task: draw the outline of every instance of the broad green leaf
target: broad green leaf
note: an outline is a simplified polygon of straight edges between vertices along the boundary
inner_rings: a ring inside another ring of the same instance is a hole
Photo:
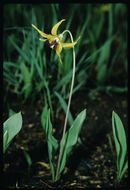
[[[119,177],[119,181],[121,179],[128,168],[128,159],[125,163],[125,164],[121,173]]]
[[[22,126],[22,116],[20,111],[19,113],[15,114],[9,118],[9,119],[4,122],[3,129],[4,135],[7,130],[8,134],[8,139],[6,136],[7,140],[6,145],[6,150],[7,148],[11,142],[12,140],[15,136],[20,130]]]
[[[59,172],[58,177],[59,179],[60,175],[64,168],[66,163],[66,160],[70,153],[72,149],[76,143],[78,139],[79,134],[83,123],[86,117],[86,109],[79,113],[78,115],[74,121],[70,129],[66,132],[65,137],[64,145],[63,150],[61,162]]]
[[[117,155],[117,162],[118,176],[122,176],[122,170],[124,173],[123,169],[125,164],[125,159],[127,150],[126,137],[124,128],[122,123],[118,115],[113,111],[112,116],[112,123],[113,133],[115,144]]]
[[[120,175],[118,175],[118,179],[120,180],[121,179],[128,168],[128,159],[125,163],[125,164],[122,171]]]
[[[48,145],[49,163],[50,162],[52,177],[53,182],[55,178],[55,172],[54,163],[55,159],[54,161],[55,154],[58,148],[58,143],[57,141],[52,134],[52,126],[50,118],[50,111],[49,109],[48,111],[46,106],[44,110],[43,109],[42,118],[42,124],[45,131]],[[45,122],[45,118],[46,120],[46,125]],[[46,115],[47,113],[47,117]]]
[[[11,109],[9,109],[9,117],[10,117],[15,114],[17,113],[15,112]]]

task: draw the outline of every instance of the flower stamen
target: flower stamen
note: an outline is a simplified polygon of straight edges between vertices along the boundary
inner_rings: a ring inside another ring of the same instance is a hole
[[[60,44],[58,42],[60,41],[56,39],[58,38],[55,39],[55,40],[50,43],[50,48],[54,49],[52,48],[56,49],[58,44]]]
[[[44,37],[46,39],[41,39],[40,37],[40,40],[44,42],[48,40],[50,45],[50,48],[55,49],[57,54],[59,58],[60,63],[62,64],[62,60],[60,55],[63,48],[65,49],[69,49],[74,47],[80,38],[80,37],[75,41],[71,43],[66,43],[62,42],[63,34],[68,30],[66,30],[60,34],[57,34],[57,31],[60,25],[64,20],[65,22],[65,19],[62,19],[62,20],[58,22],[58,23],[54,25],[51,31],[51,34],[47,34],[39,30],[36,26],[32,24],[32,25],[40,34],[40,35]]]

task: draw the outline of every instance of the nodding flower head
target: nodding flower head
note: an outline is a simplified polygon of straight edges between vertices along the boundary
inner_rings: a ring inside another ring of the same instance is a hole
[[[50,45],[50,48],[55,49],[57,54],[59,57],[60,62],[62,65],[62,62],[60,54],[62,50],[62,48],[66,49],[73,48],[77,42],[80,38],[80,37],[75,41],[72,43],[64,43],[62,42],[63,34],[61,33],[62,34],[57,34],[57,32],[58,28],[63,21],[65,21],[65,19],[62,19],[62,20],[58,22],[58,23],[54,25],[51,31],[51,34],[47,34],[39,30],[36,26],[32,24],[32,26],[46,39],[40,39],[42,38],[38,39],[44,42],[48,40]]]

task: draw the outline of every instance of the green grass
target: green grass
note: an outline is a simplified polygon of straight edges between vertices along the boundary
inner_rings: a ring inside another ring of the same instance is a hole
[[[4,61],[3,67],[4,73],[3,71],[4,80],[7,84],[5,88],[5,103],[8,98],[9,92],[16,94],[21,97],[23,104],[27,101],[33,102],[38,100],[50,106],[52,117],[54,109],[52,101],[56,98],[55,91],[66,101],[67,101],[69,94],[72,72],[72,50],[62,51],[61,55],[63,61],[63,65],[59,64],[58,56],[49,48],[48,43],[39,41],[39,37],[42,37],[31,26],[32,23],[48,34],[55,23],[64,18],[67,20],[59,27],[58,31],[59,33],[68,28],[72,33],[74,40],[79,36],[82,37],[75,47],[76,55],[76,76],[73,94],[80,90],[88,90],[90,97],[94,98],[95,92],[99,91],[103,91],[109,94],[113,92],[119,93],[123,93],[127,91],[127,8],[125,4],[46,4],[37,5],[23,4],[7,4],[4,8],[4,33],[3,37],[5,50],[3,55]],[[67,34],[65,37],[65,41],[70,41]],[[59,109],[61,106],[59,103],[55,109]],[[120,78],[121,82],[117,82]]]

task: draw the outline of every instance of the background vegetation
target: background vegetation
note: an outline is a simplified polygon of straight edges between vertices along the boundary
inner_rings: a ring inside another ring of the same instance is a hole
[[[72,50],[62,51],[63,66],[59,63],[58,56],[49,48],[49,44],[39,41],[39,34],[31,26],[32,23],[45,32],[50,33],[52,26],[65,17],[66,21],[59,27],[59,33],[68,28],[73,33],[74,41],[78,36],[82,36],[79,42],[75,47],[76,53],[76,74],[75,85],[73,93],[79,90],[82,90],[86,93],[88,93],[90,98],[94,99],[96,91],[102,91],[110,95],[114,92],[119,93],[127,92],[127,67],[128,63],[127,58],[127,6],[124,4],[40,4],[33,5],[29,4],[4,4],[4,22],[3,35],[4,61],[3,66],[4,108],[7,112],[11,107],[12,101],[15,102],[18,100],[17,104],[31,103],[35,102],[43,105],[48,104],[51,109],[52,117],[54,110],[54,100],[59,99],[62,103],[63,99],[67,101],[69,93],[72,70]],[[59,111],[62,107],[57,103],[55,110]],[[69,41],[68,35],[64,40]]]

